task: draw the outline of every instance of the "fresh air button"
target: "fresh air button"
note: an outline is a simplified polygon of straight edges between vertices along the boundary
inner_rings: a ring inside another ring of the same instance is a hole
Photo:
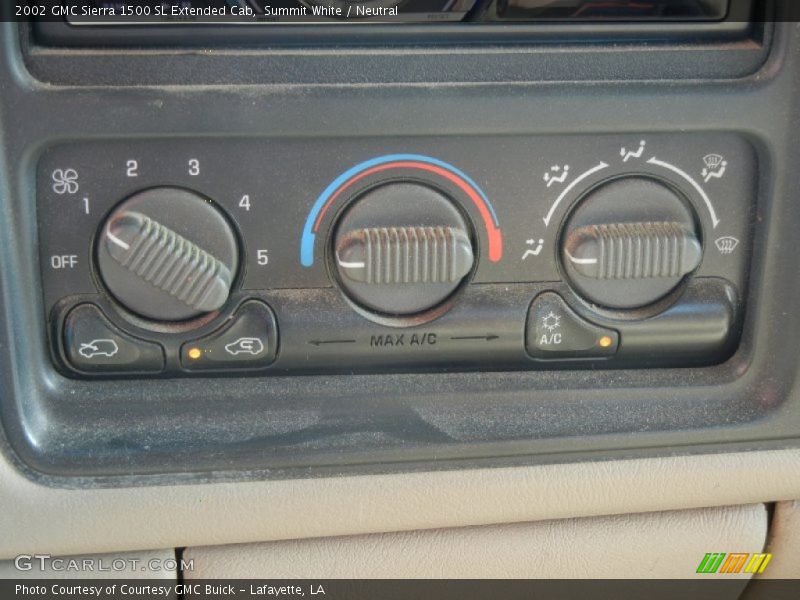
[[[529,355],[538,359],[552,359],[610,357],[616,353],[619,343],[619,336],[616,331],[602,328],[586,321],[571,310],[560,296],[552,292],[546,292],[536,298],[529,309],[526,330],[526,349]]]
[[[160,345],[135,338],[121,331],[110,322],[96,305],[82,304],[73,309],[66,318],[64,329],[64,349],[70,365],[77,371],[93,373],[134,372],[161,372],[164,368],[164,353]]]
[[[267,305],[258,301],[248,301],[239,308],[228,325],[206,337],[185,343],[181,348],[181,363],[184,368],[194,370],[259,369],[267,366],[275,360],[277,348],[277,329],[274,315]]]

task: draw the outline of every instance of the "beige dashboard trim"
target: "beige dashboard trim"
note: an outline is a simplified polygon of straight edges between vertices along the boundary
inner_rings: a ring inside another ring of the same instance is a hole
[[[12,557],[20,552],[65,554],[208,545],[532,521],[587,516],[646,512],[800,499],[800,449],[787,450],[487,469],[255,482],[117,489],[53,489],[30,481],[4,459],[0,464],[0,558]]]
[[[759,578],[766,579],[795,579],[800,578],[800,501],[787,501],[776,504],[770,528],[766,551],[774,554],[769,567]]]
[[[767,533],[767,514],[763,504],[574,519],[551,520],[527,523],[274,542],[185,549],[183,557],[192,561],[193,570],[183,574],[187,580],[225,578],[393,579],[398,578],[435,579],[512,579],[543,578],[684,579],[709,577],[695,572],[706,552],[722,549],[756,553],[762,551]],[[747,581],[751,574],[726,575]]]

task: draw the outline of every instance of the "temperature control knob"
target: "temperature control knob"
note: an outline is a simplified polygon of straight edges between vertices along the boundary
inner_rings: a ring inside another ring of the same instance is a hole
[[[162,321],[177,321],[186,320],[221,308],[227,300],[238,265],[238,245],[231,225],[210,200],[184,189],[163,187],[148,190],[132,196],[116,208],[105,221],[98,239],[97,263],[103,282],[114,297],[129,310],[147,318]]]
[[[368,309],[389,315],[409,315],[433,308],[452,294],[471,271],[475,260],[469,227],[466,220],[452,202],[442,193],[423,184],[408,182],[394,182],[374,188],[357,198],[341,219],[336,230],[333,250],[335,267],[341,287],[352,300]]]
[[[466,231],[452,227],[438,226],[419,227],[407,226],[403,227],[380,227],[366,228],[348,232],[338,240],[336,255],[340,273],[353,282],[371,284],[457,284],[471,269],[473,262],[472,246]]]
[[[568,219],[562,236],[561,261],[570,282],[579,294],[596,304],[613,308],[635,308],[650,304],[664,297],[678,285],[685,276],[696,270],[702,259],[703,251],[694,214],[687,200],[669,185],[650,178],[634,176],[616,180],[596,188],[580,201]]]

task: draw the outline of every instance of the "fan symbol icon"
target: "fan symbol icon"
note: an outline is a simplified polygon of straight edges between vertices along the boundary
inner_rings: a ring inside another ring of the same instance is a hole
[[[52,189],[57,194],[62,195],[66,193],[70,194],[74,194],[79,190],[78,177],[78,172],[74,169],[68,168],[66,169],[57,169],[53,171],[51,176],[53,183]]]
[[[549,331],[552,332],[560,327],[560,323],[561,317],[557,315],[552,311],[548,314],[542,318],[542,326]]]

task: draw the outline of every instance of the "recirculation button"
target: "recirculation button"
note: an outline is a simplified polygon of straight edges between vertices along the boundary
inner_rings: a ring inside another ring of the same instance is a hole
[[[561,297],[553,292],[545,292],[536,297],[529,309],[526,328],[526,349],[529,355],[538,359],[600,358],[613,356],[616,352],[619,344],[619,335],[616,331],[599,327],[587,321],[572,311]]]
[[[277,354],[277,341],[278,337],[275,317],[270,308],[262,302],[251,300],[240,306],[230,321],[219,330],[203,338],[191,341],[181,345],[180,358],[183,367],[190,370],[211,370],[256,369],[264,368],[273,362]]]

